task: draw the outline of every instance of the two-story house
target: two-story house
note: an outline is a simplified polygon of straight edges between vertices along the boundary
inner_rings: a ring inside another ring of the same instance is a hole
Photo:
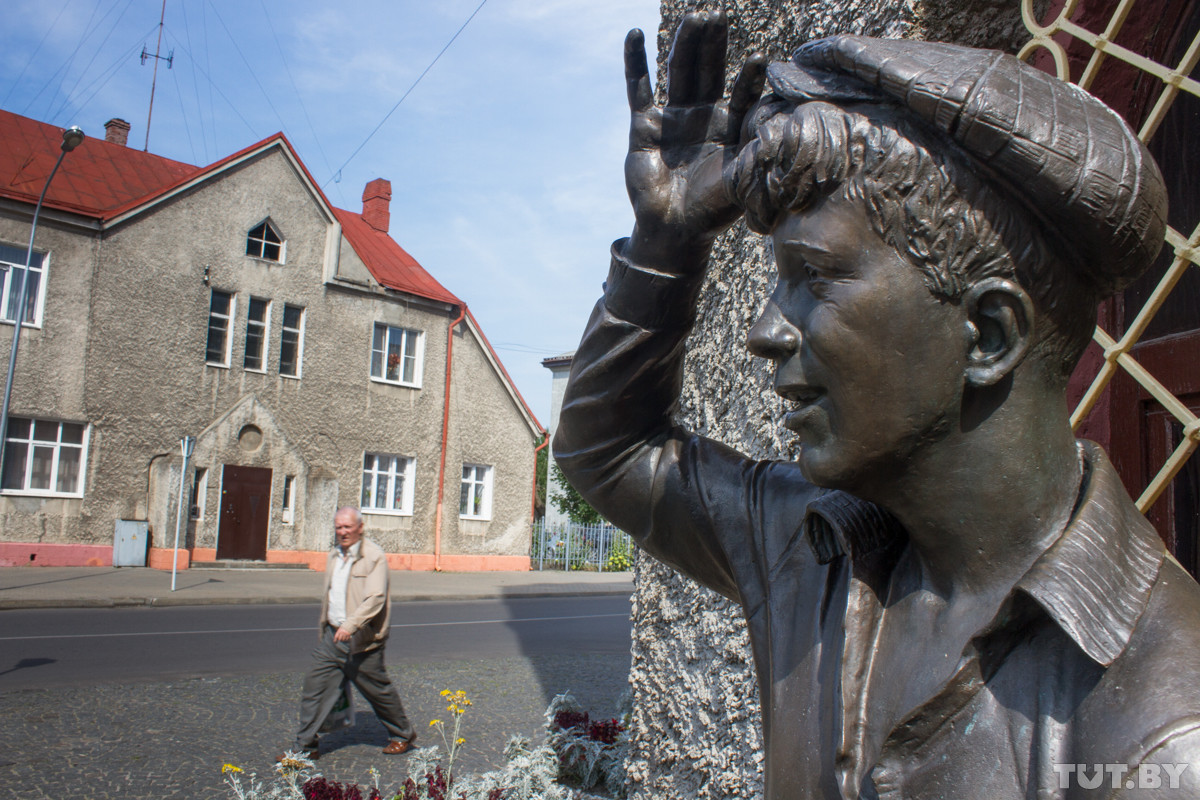
[[[176,525],[183,531],[181,563],[230,559],[300,562],[322,569],[337,506],[361,506],[368,531],[399,569],[527,569],[538,424],[463,301],[440,284],[388,235],[391,185],[383,179],[367,184],[361,214],[332,207],[282,133],[201,169],[126,147],[127,122],[112,120],[105,139],[89,138],[67,158],[49,190],[38,226],[0,484],[0,564],[111,564],[115,532],[123,521],[149,534],[148,564],[170,568]],[[17,301],[13,280],[24,268],[32,211],[58,153],[60,129],[0,110],[0,263],[0,360],[7,362]],[[197,439],[184,475],[180,441],[185,435]]]

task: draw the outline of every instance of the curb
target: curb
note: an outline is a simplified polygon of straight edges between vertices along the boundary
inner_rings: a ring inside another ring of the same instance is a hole
[[[260,605],[317,604],[321,602],[320,596],[246,597],[176,597],[168,596],[141,597],[24,599],[18,598],[0,600],[0,611],[13,610],[87,608],[168,607],[227,605]],[[631,593],[629,589],[601,588],[591,591],[580,591],[578,586],[569,591],[525,589],[509,593],[491,591],[449,595],[433,593],[415,594],[392,594],[392,602],[464,601],[544,598],[560,596],[625,596]]]

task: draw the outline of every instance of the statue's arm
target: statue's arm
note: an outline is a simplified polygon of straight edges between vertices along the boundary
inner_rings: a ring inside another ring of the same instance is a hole
[[[727,29],[723,14],[695,14],[682,20],[669,59],[667,101],[660,107],[653,101],[641,32],[634,30],[626,40],[625,63],[631,114],[630,148],[624,170],[636,221],[632,236],[615,244],[605,295],[594,311],[577,352],[554,440],[555,456],[568,479],[599,512],[637,538],[644,548],[697,580],[733,598],[740,593],[732,574],[754,567],[729,561],[749,557],[749,541],[733,548],[721,544],[754,534],[749,498],[766,467],[671,424],[682,381],[683,343],[695,317],[696,299],[714,238],[741,214],[725,189],[721,170],[736,153],[742,118],[760,93],[763,80],[763,59],[751,58],[741,72],[728,102],[723,101]]]

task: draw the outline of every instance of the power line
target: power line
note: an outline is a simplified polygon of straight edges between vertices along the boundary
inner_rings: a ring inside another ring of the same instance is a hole
[[[208,138],[204,118],[203,109],[200,98],[199,85],[197,78],[195,65],[193,62],[191,70],[192,85],[196,103],[197,117],[205,164],[209,163],[213,160],[209,157]],[[187,39],[189,49],[193,49],[190,33],[190,26],[186,11],[186,3],[182,3],[181,8],[183,15],[185,35]]]
[[[270,95],[263,86],[252,66],[246,58],[237,42],[216,7],[208,0],[207,4],[211,9],[230,40],[253,80],[260,90],[268,106],[275,115],[279,123],[281,131],[287,128],[282,117],[272,102]]]
[[[269,13],[263,0],[258,0],[266,18],[268,27],[271,33],[286,73],[298,100],[317,149],[324,163],[325,169],[330,169],[330,164],[318,137],[304,101],[293,76]]]
[[[134,39],[132,44],[124,51],[104,70],[97,74],[95,78],[80,91],[80,95],[92,90],[86,98],[77,103],[76,107],[79,113],[86,109],[95,97],[118,72],[123,65],[136,54],[138,48],[153,29],[153,28]]]
[[[366,145],[381,128],[432,68],[484,6],[488,0],[482,0],[479,5],[471,14],[434,58],[381,121],[330,178],[323,184],[322,188],[328,185],[330,181],[340,181],[340,173]]]
[[[72,97],[85,77],[90,73],[93,65],[109,41],[132,4],[133,0],[129,0],[114,21],[92,55],[86,66],[81,70],[75,82],[69,90],[64,93],[62,102],[58,108],[45,119],[52,121],[68,108]],[[96,25],[101,25],[104,21],[103,17]]]
[[[73,0],[66,0],[63,6],[58,13],[51,25],[47,28],[38,44],[23,67],[8,91],[0,102],[0,107],[6,106],[9,98],[11,97],[12,93],[20,83],[29,67],[33,62],[48,38],[55,28],[66,9]]]

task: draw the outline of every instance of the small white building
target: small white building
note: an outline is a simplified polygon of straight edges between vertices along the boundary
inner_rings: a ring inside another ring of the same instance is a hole
[[[555,434],[575,350],[544,359],[540,363],[552,372],[550,424],[548,431],[548,438],[551,444],[548,451],[553,452],[553,438]],[[546,477],[546,502],[545,523],[549,526],[561,525],[569,522],[568,517],[556,508],[552,499],[555,494],[561,493],[564,489],[556,478],[553,457],[550,457]]]

